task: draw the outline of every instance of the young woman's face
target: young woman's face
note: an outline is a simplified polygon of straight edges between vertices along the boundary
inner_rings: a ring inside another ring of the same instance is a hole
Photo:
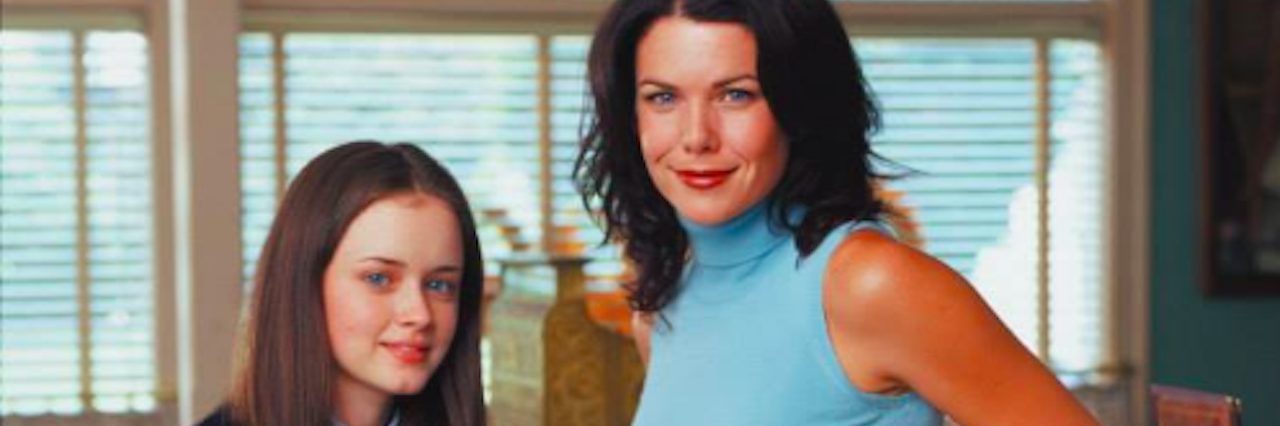
[[[464,259],[458,221],[446,203],[436,197],[419,194],[402,194],[376,200],[355,218],[342,238],[325,273],[323,287],[328,335],[339,372],[336,386],[338,405],[351,400],[367,403],[384,401],[390,396],[419,393],[448,351],[456,329]]]
[[[700,22],[680,17],[666,17],[656,21],[639,43],[636,60],[636,108],[641,147],[647,169],[656,187],[681,215],[699,224],[714,225],[730,220],[763,199],[779,182],[787,164],[788,147],[762,92],[757,70],[757,51],[753,35],[745,26],[729,23]]]

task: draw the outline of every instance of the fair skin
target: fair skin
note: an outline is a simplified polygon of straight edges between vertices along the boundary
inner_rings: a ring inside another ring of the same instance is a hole
[[[756,58],[751,33],[741,26],[726,24],[690,24],[688,20],[663,19],[655,23],[638,48],[636,109],[642,153],[649,173],[660,193],[685,217],[699,224],[716,224],[735,217],[765,197],[781,178],[787,161],[788,150],[763,94],[755,69]]]
[[[458,293],[463,269],[463,256],[458,222],[446,203],[433,196],[415,193],[388,196],[372,203],[351,222],[325,271],[323,287],[326,321],[331,347],[338,369],[332,402],[335,418],[350,426],[372,426],[384,424],[392,396],[414,394],[423,389],[447,352],[456,329]]]
[[[824,306],[831,342],[851,384],[865,392],[892,395],[915,391],[960,424],[988,426],[1039,425],[1099,425],[1047,369],[1018,342],[961,276],[931,257],[872,231],[849,234],[834,254],[824,278]],[[637,47],[638,109],[642,147],[654,183],[680,214],[712,226],[730,220],[766,197],[779,180],[785,164],[786,147],[772,115],[739,121],[716,108],[717,82],[755,73],[755,41],[748,29],[738,24],[696,22],[679,16],[657,20]],[[751,173],[731,177],[722,186],[737,192],[716,193],[679,187],[680,177],[667,172],[663,158],[688,159],[694,151],[704,158],[733,158]],[[654,119],[645,90],[649,78],[664,82],[665,91],[678,95],[663,113],[692,118]],[[642,360],[647,364],[651,319],[639,313],[633,319]],[[777,166],[768,163],[782,159]]]

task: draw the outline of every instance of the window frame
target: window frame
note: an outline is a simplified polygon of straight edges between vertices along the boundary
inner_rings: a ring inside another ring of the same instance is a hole
[[[1130,419],[1132,424],[1145,424],[1143,384],[1148,376],[1149,272],[1149,102],[1149,6],[1153,0],[1099,0],[1050,2],[986,1],[961,4],[943,1],[903,2],[840,2],[834,3],[851,36],[960,37],[1021,37],[1072,36],[1097,40],[1101,47],[1106,91],[1103,95],[1107,177],[1103,266],[1108,298],[1109,349],[1116,374],[1125,380],[1130,396]],[[172,137],[174,88],[169,69],[173,60],[170,29],[173,6],[197,0],[2,0],[5,28],[61,28],[125,22],[139,23],[149,42],[152,83],[152,150],[154,266],[158,412],[170,423],[180,393],[176,302],[177,294],[176,248],[189,243],[175,239],[175,171]],[[542,41],[554,34],[575,33],[588,34],[609,3],[591,0],[375,0],[359,2],[340,0],[241,0],[235,8],[245,32],[264,29],[381,32],[487,32],[536,34]],[[544,135],[539,138],[548,146],[551,137]]]
[[[170,422],[174,410],[170,402],[175,391],[164,384],[173,382],[171,373],[165,367],[173,357],[165,352],[171,327],[162,318],[172,316],[161,311],[172,311],[172,306],[160,302],[171,299],[163,296],[164,283],[168,281],[172,248],[169,229],[163,225],[170,209],[167,193],[167,164],[160,150],[167,145],[159,138],[162,114],[158,103],[163,87],[157,83],[155,74],[160,47],[155,44],[152,27],[147,24],[154,8],[144,0],[51,0],[47,1],[3,0],[0,4],[4,7],[3,26],[6,30],[46,30],[67,31],[77,38],[75,55],[82,55],[87,32],[95,31],[136,31],[148,40],[148,71],[152,77],[148,90],[151,125],[150,135],[152,195],[151,202],[153,225],[151,229],[152,245],[153,320],[155,324],[153,344],[156,409],[151,412],[108,413],[94,410],[91,401],[93,393],[83,394],[84,412],[74,415],[47,414],[32,416],[9,416],[6,420],[17,426],[32,425],[94,424],[127,426]],[[81,340],[86,342],[92,331],[88,322],[87,277],[79,276]],[[81,112],[86,108],[82,58],[76,58],[75,108]],[[82,151],[87,141],[87,125],[81,113],[77,113],[76,150]],[[87,188],[80,186],[76,194],[80,220],[85,220],[88,197]],[[84,263],[88,229],[80,229],[78,238],[79,263]],[[81,375],[86,376],[89,370],[87,356],[90,345],[81,345],[82,360]],[[85,175],[83,152],[81,153],[76,174]],[[86,273],[89,265],[80,265],[81,275]],[[82,377],[81,383],[92,381],[90,377]]]

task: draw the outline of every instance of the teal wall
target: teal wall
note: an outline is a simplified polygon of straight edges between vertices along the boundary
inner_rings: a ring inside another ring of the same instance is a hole
[[[1280,426],[1280,297],[1255,300],[1229,299],[1207,299],[1200,294],[1198,244],[1199,199],[1196,190],[1201,175],[1196,144],[1199,135],[1196,54],[1196,11],[1198,0],[1152,0],[1152,156],[1151,319],[1150,354],[1153,382],[1188,386],[1235,394],[1244,400],[1245,426]]]

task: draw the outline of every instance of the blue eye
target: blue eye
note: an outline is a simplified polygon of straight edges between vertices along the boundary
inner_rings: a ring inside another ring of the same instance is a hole
[[[739,102],[746,101],[750,100],[754,98],[754,94],[750,92],[745,90],[736,89],[732,89],[727,91],[724,96],[725,100],[732,102]]]
[[[371,285],[378,288],[386,287],[390,282],[390,278],[386,274],[380,273],[371,273],[364,276],[364,280]]]
[[[659,105],[666,105],[674,102],[674,94],[667,92],[660,92],[658,93],[651,94],[645,97],[650,102]]]
[[[434,279],[425,283],[424,286],[425,290],[436,293],[439,293],[451,295],[456,292],[456,286],[452,283],[448,281],[439,279]]]

